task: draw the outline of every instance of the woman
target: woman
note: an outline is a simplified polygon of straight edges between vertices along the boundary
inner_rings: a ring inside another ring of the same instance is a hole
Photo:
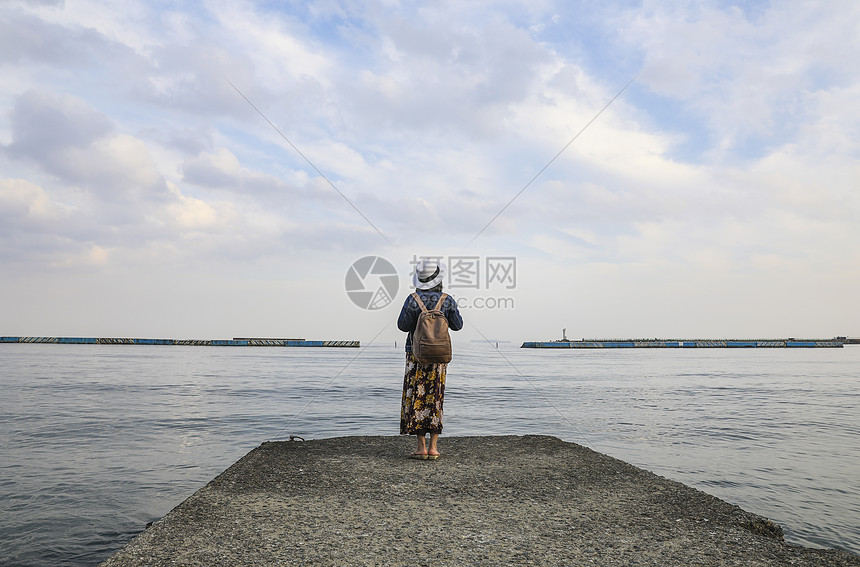
[[[403,387],[400,430],[400,434],[417,435],[418,447],[410,456],[417,459],[439,459],[437,441],[442,428],[443,402],[447,363],[423,364],[416,361],[412,354],[412,338],[421,310],[411,293],[405,300],[398,321],[398,328],[402,331],[409,333],[406,342],[406,368]],[[445,263],[429,260],[420,260],[412,278],[416,292],[428,310],[433,310],[442,294],[442,282],[446,273]],[[456,331],[462,328],[463,322],[454,299],[448,295],[440,308],[445,315],[450,329]],[[428,449],[425,437],[428,433],[431,437]]]

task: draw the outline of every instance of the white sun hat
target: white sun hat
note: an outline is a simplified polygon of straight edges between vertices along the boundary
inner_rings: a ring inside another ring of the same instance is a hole
[[[421,259],[416,266],[412,281],[413,286],[418,290],[426,290],[434,288],[443,281],[447,271],[447,267],[443,262],[433,259]]]

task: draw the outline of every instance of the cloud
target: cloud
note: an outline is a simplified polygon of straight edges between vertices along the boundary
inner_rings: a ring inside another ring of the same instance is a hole
[[[796,135],[799,127],[815,115],[807,93],[844,87],[860,69],[857,59],[848,56],[860,46],[854,23],[860,15],[860,7],[851,1],[830,3],[825,11],[813,4],[773,4],[755,14],[736,7],[724,9],[711,4],[684,4],[646,2],[643,10],[627,10],[618,23],[623,29],[622,38],[643,51],[644,66],[640,82],[666,98],[676,100],[699,116],[699,126],[707,128],[714,140],[715,157],[751,149],[750,141],[767,146],[786,135]]]
[[[11,114],[14,139],[7,149],[11,153],[38,160],[43,152],[57,152],[71,146],[86,146],[114,132],[114,126],[105,115],[96,111],[83,101],[75,97],[57,95],[45,91],[29,90],[20,96]]]
[[[336,86],[345,95],[340,101],[353,115],[358,129],[371,129],[381,123],[387,131],[420,131],[447,136],[496,137],[503,133],[507,105],[519,103],[528,96],[542,67],[551,63],[551,54],[528,37],[527,33],[490,13],[487,17],[489,22],[479,26],[467,25],[454,26],[432,7],[422,9],[420,18],[407,14],[384,15],[371,22],[378,34],[359,47],[381,51],[376,63],[342,79]]]
[[[168,263],[225,257],[235,262],[252,263],[267,257],[309,253],[314,250],[366,245],[369,232],[329,187],[320,186],[318,178],[302,177],[302,186],[295,187],[274,176],[241,165],[237,157],[225,148],[187,158],[181,166],[183,188],[166,181],[145,141],[119,131],[115,123],[77,97],[40,91],[29,91],[21,95],[11,113],[12,139],[2,153],[14,162],[26,162],[52,175],[45,187],[20,179],[5,179],[0,186],[0,216],[4,220],[3,245],[7,258],[27,259],[53,269],[102,269],[112,262],[127,263],[158,256]],[[192,195],[194,186],[208,192],[200,196]]]
[[[87,60],[104,51],[106,43],[101,35],[92,29],[80,28],[70,29],[60,24],[49,22],[35,16],[8,10],[0,20],[0,64],[12,65],[23,64],[69,65],[80,68],[86,66]],[[61,5],[63,0],[59,0],[55,4]]]
[[[70,209],[52,201],[44,189],[25,179],[0,179],[0,219],[2,219],[2,232],[8,235],[13,228],[22,228],[28,231],[37,232],[50,232],[54,224],[69,214]]]
[[[144,143],[130,135],[118,133],[112,120],[75,97],[41,91],[29,90],[21,95],[11,113],[12,142],[3,149],[8,157],[33,162],[65,184],[79,190],[73,202],[92,212],[103,209],[100,220],[113,224],[142,223],[148,209],[169,198],[165,182],[151,158]]]
[[[184,195],[180,192],[175,187],[171,187],[171,191],[176,197],[175,201],[167,206],[167,210],[180,227],[184,229],[197,230],[206,230],[211,228],[217,226],[218,221],[223,220],[226,215],[222,214],[220,219],[216,207],[203,200]]]
[[[93,255],[93,250],[105,250],[91,244],[90,240],[98,230],[88,224],[88,219],[84,218],[76,207],[58,201],[45,189],[27,180],[10,178],[0,180],[0,258],[8,269],[16,271],[25,266],[25,273],[52,267],[73,267],[79,259],[86,264],[100,264],[105,258],[106,252]]]
[[[193,184],[213,188],[237,185],[240,168],[239,162],[233,154],[224,148],[219,148],[215,153],[198,156],[189,159],[182,165],[183,181]]]

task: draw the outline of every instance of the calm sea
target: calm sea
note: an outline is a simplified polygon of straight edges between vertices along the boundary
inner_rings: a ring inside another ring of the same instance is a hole
[[[404,354],[392,345],[353,349],[26,345],[2,344],[0,352],[0,565],[89,566],[97,564],[261,442],[297,435],[310,439],[346,435],[397,435]],[[860,387],[860,346],[837,349],[752,349],[549,351],[458,344],[447,378],[445,435],[548,434],[579,443],[708,492],[782,524],[789,542],[860,552]]]

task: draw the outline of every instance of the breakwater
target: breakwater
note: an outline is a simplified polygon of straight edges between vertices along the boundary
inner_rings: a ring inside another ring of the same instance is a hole
[[[102,338],[80,337],[29,337],[1,336],[0,343],[70,344],[82,345],[148,345],[238,347],[339,347],[356,348],[360,347],[360,341],[354,340],[343,341],[292,339],[264,338],[205,339],[138,338]]]
[[[612,348],[842,348],[844,344],[843,339],[733,339],[711,340],[674,340],[646,339],[609,340],[531,341],[523,342],[520,348],[556,348],[589,349]]]

